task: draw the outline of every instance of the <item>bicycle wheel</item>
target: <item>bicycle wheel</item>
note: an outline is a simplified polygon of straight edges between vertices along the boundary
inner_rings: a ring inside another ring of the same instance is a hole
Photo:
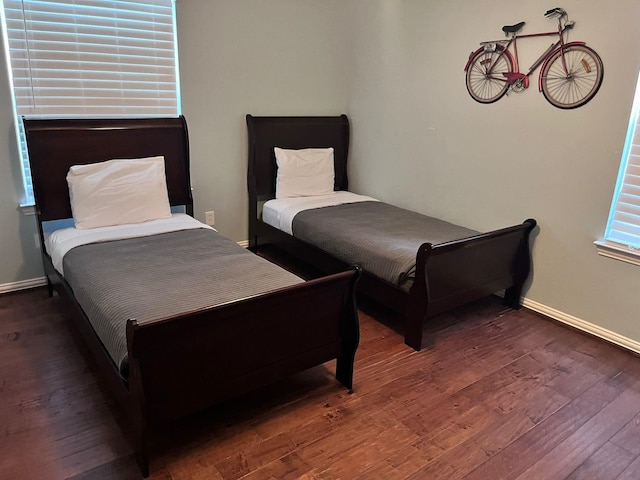
[[[509,84],[504,74],[513,72],[513,62],[507,51],[503,53],[503,49],[498,45],[494,51],[488,51],[484,48],[480,48],[472,54],[468,62],[468,66],[466,70],[466,83],[467,89],[472,98],[478,102],[483,103],[492,103],[498,100],[504,96],[509,88]]]
[[[571,109],[579,107],[590,101],[598,91],[603,81],[603,64],[601,59],[595,51],[585,45],[569,45],[564,50],[564,56],[559,50],[548,59],[542,69],[540,87],[546,99],[553,105],[562,109]],[[566,71],[563,64],[563,55],[566,66]]]

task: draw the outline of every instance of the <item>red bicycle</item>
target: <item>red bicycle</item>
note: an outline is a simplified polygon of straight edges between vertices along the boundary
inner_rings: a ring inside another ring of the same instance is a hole
[[[582,41],[567,42],[565,38],[576,23],[568,20],[567,12],[561,8],[555,8],[545,12],[545,17],[552,18],[557,17],[558,24],[557,31],[522,35],[518,34],[526,22],[505,26],[501,29],[509,39],[505,40],[482,42],[479,49],[471,53],[465,67],[467,89],[472,98],[481,103],[493,103],[503,97],[510,89],[515,92],[520,92],[529,87],[529,77],[541,65],[538,83],[538,89],[553,106],[563,109],[570,109],[579,107],[587,103],[596,95],[603,81],[603,64],[599,55]],[[557,35],[558,39],[537,59],[526,74],[519,71],[517,43],[517,39]]]

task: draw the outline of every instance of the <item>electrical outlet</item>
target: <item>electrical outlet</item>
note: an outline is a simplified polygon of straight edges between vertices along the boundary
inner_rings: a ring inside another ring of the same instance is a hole
[[[205,223],[210,226],[214,226],[215,224],[215,218],[214,211],[209,211],[205,212]]]

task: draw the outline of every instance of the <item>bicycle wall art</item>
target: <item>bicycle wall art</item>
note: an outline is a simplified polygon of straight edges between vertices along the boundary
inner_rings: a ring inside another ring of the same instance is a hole
[[[508,91],[521,92],[529,87],[529,78],[536,69],[541,66],[538,81],[538,89],[553,106],[563,109],[573,109],[586,104],[596,95],[603,81],[604,70],[602,61],[599,55],[583,41],[568,41],[568,32],[574,28],[575,22],[569,21],[567,12],[561,8],[554,8],[543,14],[548,18],[557,18],[557,31],[528,34],[519,34],[526,22],[501,27],[507,40],[480,42],[481,47],[471,53],[465,67],[467,89],[472,98],[478,102],[487,104],[495,102],[504,96]],[[558,39],[536,60],[527,73],[519,72],[517,39],[554,36]]]

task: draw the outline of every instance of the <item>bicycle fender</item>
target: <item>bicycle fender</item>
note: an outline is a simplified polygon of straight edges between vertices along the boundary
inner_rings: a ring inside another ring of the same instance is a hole
[[[476,50],[471,52],[467,61],[464,68],[465,73],[467,71],[472,61],[472,59],[476,57],[476,55],[485,50],[485,46],[482,46]],[[509,57],[511,61],[511,65],[514,65],[512,53],[508,49],[505,52],[505,47],[496,42],[496,50],[502,52],[504,51],[505,55]]]
[[[477,54],[479,52],[484,49],[483,48],[483,47],[471,52],[465,65],[464,69],[465,73],[468,69],[472,60]]]
[[[547,57],[543,63],[540,67],[540,71],[538,80],[538,84],[539,92],[542,92],[542,73],[545,69],[546,66],[550,60],[562,47],[558,47],[549,53]],[[564,44],[564,47],[577,46],[585,46],[587,42],[581,41],[575,41]]]

